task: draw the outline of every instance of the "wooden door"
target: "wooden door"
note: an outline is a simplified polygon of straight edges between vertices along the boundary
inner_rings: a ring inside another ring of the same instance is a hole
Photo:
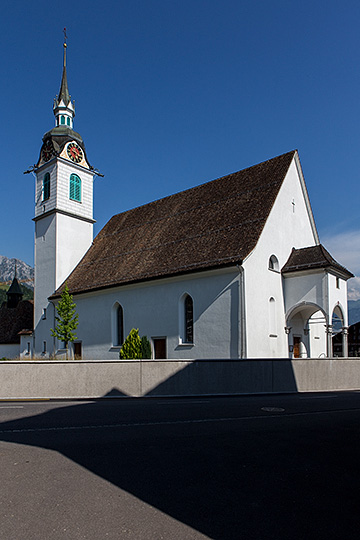
[[[166,359],[166,338],[153,338],[154,352],[154,358],[157,359]]]
[[[300,358],[300,349],[301,337],[295,336],[294,335],[293,342],[293,357],[296,358]]]
[[[82,357],[82,346],[81,342],[75,342],[74,345],[74,356],[75,360],[80,360]]]

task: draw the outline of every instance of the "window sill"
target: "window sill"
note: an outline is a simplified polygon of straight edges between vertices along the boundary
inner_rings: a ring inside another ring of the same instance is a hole
[[[196,345],[192,342],[180,342],[178,345],[178,347],[183,348],[188,348],[193,347]]]
[[[272,268],[268,268],[269,271],[279,274],[281,273],[280,270]]]
[[[109,350],[112,351],[112,350],[116,351],[120,351],[120,350],[122,347],[122,345],[120,345],[116,346],[112,345]]]

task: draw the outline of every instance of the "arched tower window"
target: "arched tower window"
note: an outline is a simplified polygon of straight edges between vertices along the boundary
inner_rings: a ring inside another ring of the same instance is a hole
[[[79,176],[75,174],[71,174],[70,177],[70,196],[69,194],[70,199],[76,201],[81,202],[81,180]]]
[[[70,122],[70,117],[67,117],[67,125],[70,126],[71,125]]]
[[[112,313],[112,338],[113,346],[121,346],[124,341],[124,317],[123,310],[122,306],[118,303],[113,306]]]
[[[65,116],[62,115],[61,118],[61,124],[64,125],[65,125]]]
[[[191,296],[187,294],[184,300],[184,306],[185,328],[185,333],[184,335],[186,344],[187,343],[193,343],[193,334],[194,336],[193,329],[193,300]]]
[[[270,270],[279,271],[279,263],[277,258],[275,255],[271,255],[271,256],[269,259],[269,263],[268,267]]]
[[[50,175],[48,172],[44,175],[43,182],[43,195],[42,200],[44,201],[50,198]]]

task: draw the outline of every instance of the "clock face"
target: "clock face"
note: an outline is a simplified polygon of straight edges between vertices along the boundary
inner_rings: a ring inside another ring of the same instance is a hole
[[[72,142],[68,144],[67,149],[67,153],[69,157],[73,162],[78,163],[82,161],[83,157],[83,152],[79,145],[74,142]]]
[[[55,153],[53,145],[51,140],[47,140],[44,145],[42,151],[42,159],[46,162],[50,160],[51,158]]]

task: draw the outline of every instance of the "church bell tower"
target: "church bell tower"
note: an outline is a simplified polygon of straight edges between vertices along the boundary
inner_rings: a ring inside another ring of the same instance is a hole
[[[44,135],[39,158],[33,170],[36,176],[35,199],[35,281],[34,308],[34,348],[36,356],[47,357],[55,351],[55,341],[51,334],[50,329],[55,327],[54,306],[48,299],[63,282],[79,262],[91,245],[93,238],[93,180],[96,173],[94,169],[89,163],[82,137],[74,131],[75,103],[71,99],[68,88],[66,65],[67,44],[65,35],[63,57],[63,67],[60,91],[54,100],[53,111],[55,118],[55,127]]]

